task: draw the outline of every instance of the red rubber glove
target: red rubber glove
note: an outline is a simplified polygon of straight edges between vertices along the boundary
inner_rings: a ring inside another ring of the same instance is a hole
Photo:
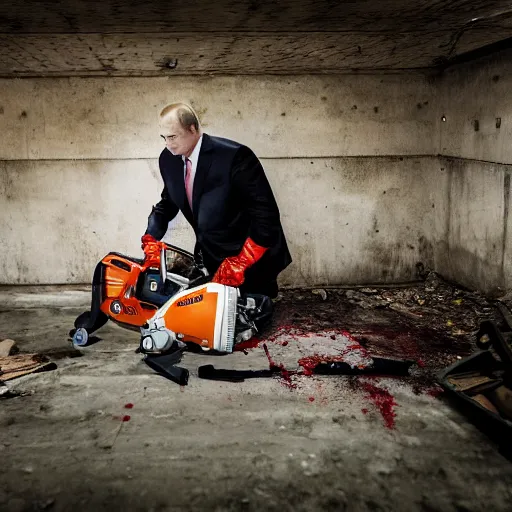
[[[159,241],[149,234],[146,234],[141,237],[141,248],[143,249],[145,256],[144,263],[144,267],[147,268],[153,266],[160,266],[160,259],[161,249],[165,246],[164,242]]]
[[[227,258],[222,262],[214,276],[212,282],[234,287],[238,287],[243,284],[245,277],[244,275],[246,270],[260,260],[261,258],[268,249],[257,244],[250,238],[247,238],[239,255]]]
[[[144,234],[141,238],[141,249],[145,250],[144,249],[147,244],[150,243],[158,242],[159,241],[150,234]]]

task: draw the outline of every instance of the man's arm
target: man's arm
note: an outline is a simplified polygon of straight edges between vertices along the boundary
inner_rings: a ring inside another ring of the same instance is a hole
[[[268,249],[278,242],[280,221],[279,211],[271,189],[260,162],[249,148],[242,147],[235,157],[231,178],[234,189],[241,199],[245,209],[248,213],[250,220],[250,227],[248,236],[239,254],[235,256],[226,258],[221,264],[211,281],[226,285],[236,287],[243,285],[246,270],[259,261]]]
[[[255,154],[248,148],[243,146],[237,153],[234,160],[232,172],[232,185],[243,200],[244,206],[250,218],[250,226],[249,237],[258,245],[268,248],[276,244],[279,238],[280,213],[272,191],[261,164]]]
[[[151,234],[156,240],[161,240],[167,231],[168,223],[175,218],[178,213],[179,209],[169,196],[165,183],[161,196],[161,200],[153,207],[148,219],[148,225],[145,234]]]

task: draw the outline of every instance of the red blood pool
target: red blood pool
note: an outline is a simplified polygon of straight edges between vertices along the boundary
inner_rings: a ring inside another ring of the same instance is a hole
[[[397,405],[392,395],[386,390],[369,383],[363,383],[363,388],[368,394],[366,398],[370,399],[379,410],[385,422],[386,427],[390,429],[394,428],[396,414],[394,409]]]
[[[323,363],[325,364],[339,362],[343,362],[346,355],[358,351],[362,357],[366,357],[367,353],[363,347],[356,343],[350,345],[337,355],[326,355],[316,354],[312,356],[302,358],[298,360],[298,364],[304,368],[304,375],[309,376],[313,374],[315,369],[318,365]],[[362,364],[357,366],[360,368],[365,368],[368,364]]]
[[[132,409],[134,405],[132,404],[134,403],[129,403],[125,404],[124,408],[128,409]]]
[[[261,341],[260,339],[256,338],[252,338],[248,340],[237,344],[236,344],[233,350],[236,351],[244,351],[258,347],[258,346]]]
[[[131,417],[132,416],[126,415],[124,415],[122,419],[122,422],[125,422],[130,421]]]
[[[355,353],[364,358],[370,358],[368,353],[347,331],[340,331],[339,333],[350,340],[351,344],[338,354],[334,355],[329,355],[315,354],[311,356],[301,358],[298,363],[303,369],[302,374],[308,376],[313,375],[315,368],[320,364],[325,364],[339,362],[343,362],[345,358],[348,354]],[[301,331],[294,326],[283,325],[273,335],[265,339],[263,345],[269,363],[270,369],[279,369],[285,382],[283,383],[292,388],[297,387],[291,381],[291,376],[297,372],[290,372],[285,368],[283,364],[276,364],[271,358],[267,347],[267,343],[276,342],[278,337],[286,333],[291,339],[298,340],[298,336]],[[290,341],[287,340],[278,342],[282,346],[287,346]],[[335,340],[337,335],[331,334],[331,339]],[[360,368],[366,367],[368,363],[363,363]],[[308,335],[313,333],[306,333]]]
[[[309,396],[309,401],[312,402],[314,402],[315,399],[312,395],[310,398]]]
[[[315,355],[313,356],[305,357],[298,360],[298,364],[304,368],[304,375],[309,376],[313,374],[315,367],[322,363],[326,361],[324,357],[319,355]]]

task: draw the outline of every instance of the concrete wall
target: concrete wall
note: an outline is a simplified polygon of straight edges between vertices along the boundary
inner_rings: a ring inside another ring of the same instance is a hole
[[[508,50],[491,56],[451,67],[444,72],[439,81],[440,92],[439,97],[440,112],[447,120],[439,124],[440,154],[466,159],[508,164],[512,164],[512,99],[510,95],[512,80],[512,51]]]
[[[201,115],[206,132],[239,140],[253,148],[261,159],[277,197],[294,262],[282,276],[283,285],[306,285],[403,281],[415,278],[414,267],[419,259],[431,268],[439,258],[445,231],[447,173],[442,171],[436,156],[439,142],[436,86],[420,73],[372,75],[187,78],[93,78],[0,80],[0,160],[0,213],[3,221],[0,233],[0,283],[89,283],[96,261],[110,249],[140,256],[139,240],[152,204],[158,200],[161,184],[156,161],[161,148],[157,126],[157,113],[169,101],[184,100],[193,104]],[[166,238],[190,250],[194,235],[181,217],[172,224]]]
[[[415,155],[432,154],[435,139],[432,128],[437,120],[433,110],[435,90],[422,75],[412,73],[395,75],[368,75],[199,78],[92,78],[0,80],[0,130],[8,135],[0,143],[0,159],[14,160],[115,159],[156,158],[162,147],[157,125],[157,115],[162,107],[176,99],[191,102],[200,114],[206,131],[247,143],[262,158],[389,155]]]
[[[197,107],[207,132],[239,140],[253,148],[263,162],[277,198],[294,262],[281,276],[282,285],[307,285],[392,282],[414,280],[417,261],[467,286],[489,291],[512,286],[511,242],[509,237],[512,104],[506,95],[512,83],[509,51],[492,57],[454,66],[435,79],[418,73],[369,75],[185,78],[91,78],[0,80],[0,126],[3,136],[0,145],[0,284],[88,283],[96,261],[111,249],[140,256],[139,240],[152,204],[158,200],[161,187],[157,158],[161,148],[156,120],[159,109],[170,101],[185,100]],[[180,216],[171,224],[166,239],[191,250],[194,234]]]
[[[432,268],[445,225],[439,219],[445,203],[446,175],[439,168],[436,158],[362,157],[363,158],[264,159],[263,162],[279,204],[294,263],[283,275],[283,285],[384,282],[410,280],[415,278],[415,262],[422,261]],[[6,161],[0,165],[2,201],[0,211],[4,220],[1,275],[6,283],[41,283],[88,282],[95,262],[111,249],[140,255],[139,238],[145,227],[146,217],[160,191],[157,164],[154,160],[102,161],[81,161]],[[165,238],[190,250],[193,246],[193,233],[182,218],[174,222]]]
[[[440,168],[437,157],[361,157],[311,160],[300,160],[281,171],[276,184],[273,171],[281,162],[272,160],[268,166],[276,190],[287,190],[280,196],[284,224],[290,243],[290,249],[295,260],[293,266],[283,274],[285,284],[387,283],[414,280],[416,276],[416,263],[420,261],[427,267],[434,268],[438,260],[444,258],[442,254],[446,223],[446,200],[447,174]]]
[[[445,259],[441,261],[438,270],[446,276],[469,287],[491,292],[512,287],[512,247],[509,234],[510,216],[510,178],[512,159],[512,100],[509,93],[512,86],[512,51],[504,51],[492,56],[448,68],[438,82],[440,90],[439,99],[440,115],[447,119],[439,124],[440,153],[455,158],[444,158],[440,161],[449,175],[448,218]]]
[[[509,217],[510,173],[512,167],[468,159],[441,158],[441,162],[448,177],[447,217],[446,234],[443,248],[439,250],[440,257],[436,267],[441,274],[470,288],[493,293],[511,286],[510,243],[508,232]]]

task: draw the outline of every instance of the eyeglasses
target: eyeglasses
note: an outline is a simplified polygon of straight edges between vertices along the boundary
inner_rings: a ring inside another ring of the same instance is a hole
[[[177,135],[170,135],[168,136],[162,135],[159,136],[166,142],[169,140],[170,141],[172,141],[176,139],[177,137]]]

